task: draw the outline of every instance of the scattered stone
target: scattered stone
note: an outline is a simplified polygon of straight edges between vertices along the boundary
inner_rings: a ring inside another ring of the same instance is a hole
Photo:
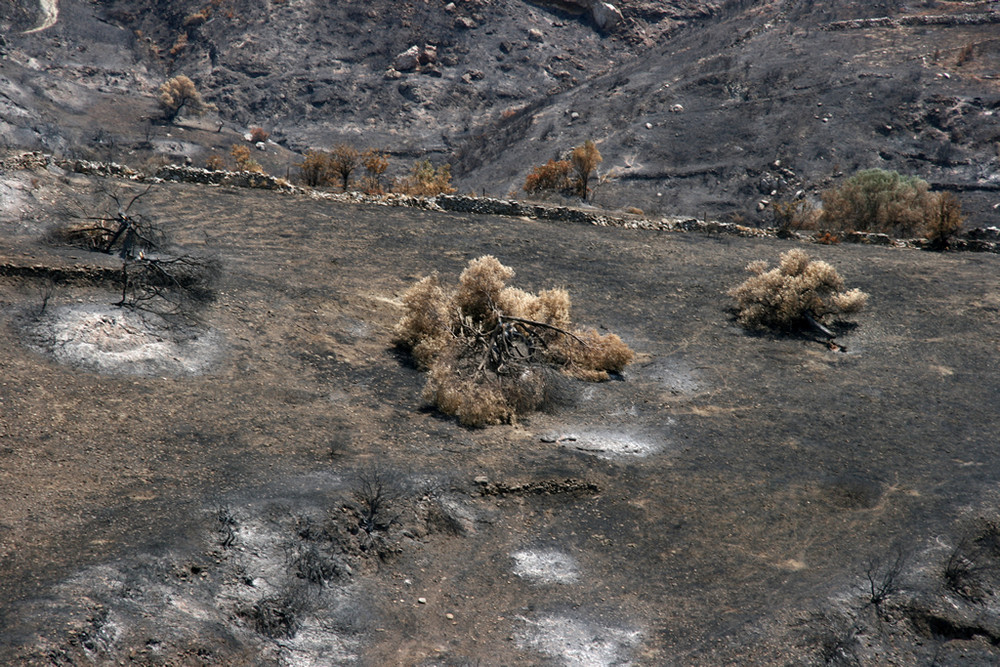
[[[529,41],[535,42],[539,42],[539,43],[544,41],[544,35],[540,30],[536,28],[528,29],[528,35]]]
[[[645,125],[646,129],[648,130],[653,128],[653,124],[650,122],[646,122]]]
[[[393,61],[392,68],[400,72],[407,72],[414,71],[419,66],[421,50],[416,44],[405,51],[397,55]]]
[[[383,77],[388,80],[397,80],[403,77],[402,73],[391,67],[387,69]]]
[[[419,597],[417,600],[418,604],[426,604],[427,602],[426,598],[422,597]]]
[[[680,113],[684,111],[684,106],[678,103],[671,106],[669,110],[673,113]]]
[[[453,620],[455,618],[454,614],[450,613],[446,613],[445,616],[445,618],[449,620]]]
[[[454,24],[456,28],[463,29],[471,30],[476,28],[477,26],[476,22],[472,19],[468,17],[457,17]]]

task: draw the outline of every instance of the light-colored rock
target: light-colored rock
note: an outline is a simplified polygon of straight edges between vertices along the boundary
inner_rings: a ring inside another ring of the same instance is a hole
[[[533,42],[544,42],[544,37],[542,31],[536,28],[528,29],[528,39]]]
[[[623,21],[623,15],[615,6],[605,2],[592,2],[590,9],[592,17],[596,26],[603,31],[610,31]]]
[[[414,71],[419,64],[421,49],[416,45],[410,46],[410,48],[396,56],[393,62],[392,68],[400,72],[405,72]]]

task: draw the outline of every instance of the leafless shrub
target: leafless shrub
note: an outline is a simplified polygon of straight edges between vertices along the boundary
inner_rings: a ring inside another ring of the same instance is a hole
[[[300,545],[291,561],[291,568],[297,577],[318,586],[325,586],[343,577],[347,573],[344,565],[332,554],[322,549],[313,543],[308,543]]]
[[[831,265],[822,261],[811,260],[803,250],[793,249],[782,254],[778,267],[769,270],[766,262],[759,260],[749,264],[746,269],[754,275],[728,293],[736,300],[739,312],[738,322],[750,329],[771,328],[788,330],[812,328],[833,339],[833,333],[822,325],[822,321],[827,315],[856,312],[866,306],[868,295],[857,289],[844,291],[844,281]]]
[[[218,264],[212,259],[168,252],[165,234],[149,217],[134,208],[141,198],[149,192],[151,186],[129,199],[118,191],[105,188],[100,191],[110,199],[111,205],[102,215],[86,216],[54,231],[51,240],[102,253],[117,255],[121,260],[118,306],[152,311],[162,315],[194,316],[198,308],[214,298],[214,284],[218,274]]]
[[[405,312],[396,328],[396,343],[410,351],[419,368],[429,371],[424,397],[467,426],[479,426],[513,421],[517,416],[544,407],[554,397],[552,367],[574,377],[595,381],[608,379],[609,373],[620,372],[632,360],[632,351],[614,334],[601,335],[594,331],[573,331],[570,315],[570,298],[566,290],[554,289],[532,294],[505,284],[515,273],[491,255],[472,260],[461,274],[457,290],[447,292],[433,275],[418,282],[403,295]]]
[[[399,519],[399,515],[392,515],[393,504],[403,496],[398,476],[380,468],[376,467],[357,473],[354,495],[357,502],[356,508],[359,515],[359,527],[370,536],[377,530],[386,530]]]
[[[239,615],[249,621],[254,631],[263,636],[274,639],[286,639],[294,637],[301,626],[301,616],[305,609],[305,600],[301,592],[290,591],[283,594],[270,596],[262,598],[251,606],[241,609]]]
[[[1000,570],[1000,525],[990,520],[976,531],[971,531],[958,542],[952,551],[943,571],[943,577],[946,588],[970,602],[981,603],[992,593],[991,580]]]
[[[869,603],[874,606],[878,613],[882,614],[882,606],[888,598],[900,592],[900,578],[908,559],[908,554],[902,547],[896,546],[887,553],[873,555],[868,561],[865,573]]]

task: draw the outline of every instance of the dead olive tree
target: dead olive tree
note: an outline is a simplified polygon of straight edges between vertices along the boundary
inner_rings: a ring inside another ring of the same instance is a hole
[[[515,272],[489,255],[471,261],[459,278],[458,290],[444,290],[436,275],[426,277],[410,288],[402,298],[406,312],[396,327],[396,343],[410,351],[418,366],[429,374],[424,394],[443,412],[457,416],[464,425],[479,426],[513,421],[519,415],[538,409],[550,401],[555,371],[588,381],[608,380],[609,374],[620,372],[633,359],[633,353],[616,334],[599,335],[595,330],[574,330],[570,317],[570,297],[564,289],[550,289],[536,295],[505,285]]]

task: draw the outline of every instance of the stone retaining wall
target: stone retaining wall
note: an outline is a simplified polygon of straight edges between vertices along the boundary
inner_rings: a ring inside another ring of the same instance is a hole
[[[762,238],[779,236],[777,230],[756,228],[730,223],[686,217],[651,219],[617,216],[605,212],[509,200],[459,195],[440,195],[433,197],[418,197],[395,193],[372,195],[357,192],[335,193],[294,186],[284,179],[257,172],[214,171],[191,166],[169,165],[162,167],[153,175],[144,174],[125,165],[79,160],[57,160],[38,151],[0,160],[0,169],[30,169],[45,168],[52,164],[69,171],[152,183],[166,181],[221,186],[264,189],[336,202],[413,208],[471,214],[518,217],[597,226],[670,232],[692,232]],[[1000,231],[996,228],[970,230],[952,242],[952,250],[1000,253]],[[925,239],[894,239],[884,234],[850,232],[840,238],[841,242],[925,249],[931,247]],[[781,235],[807,242],[816,242],[815,235],[792,232]]]

